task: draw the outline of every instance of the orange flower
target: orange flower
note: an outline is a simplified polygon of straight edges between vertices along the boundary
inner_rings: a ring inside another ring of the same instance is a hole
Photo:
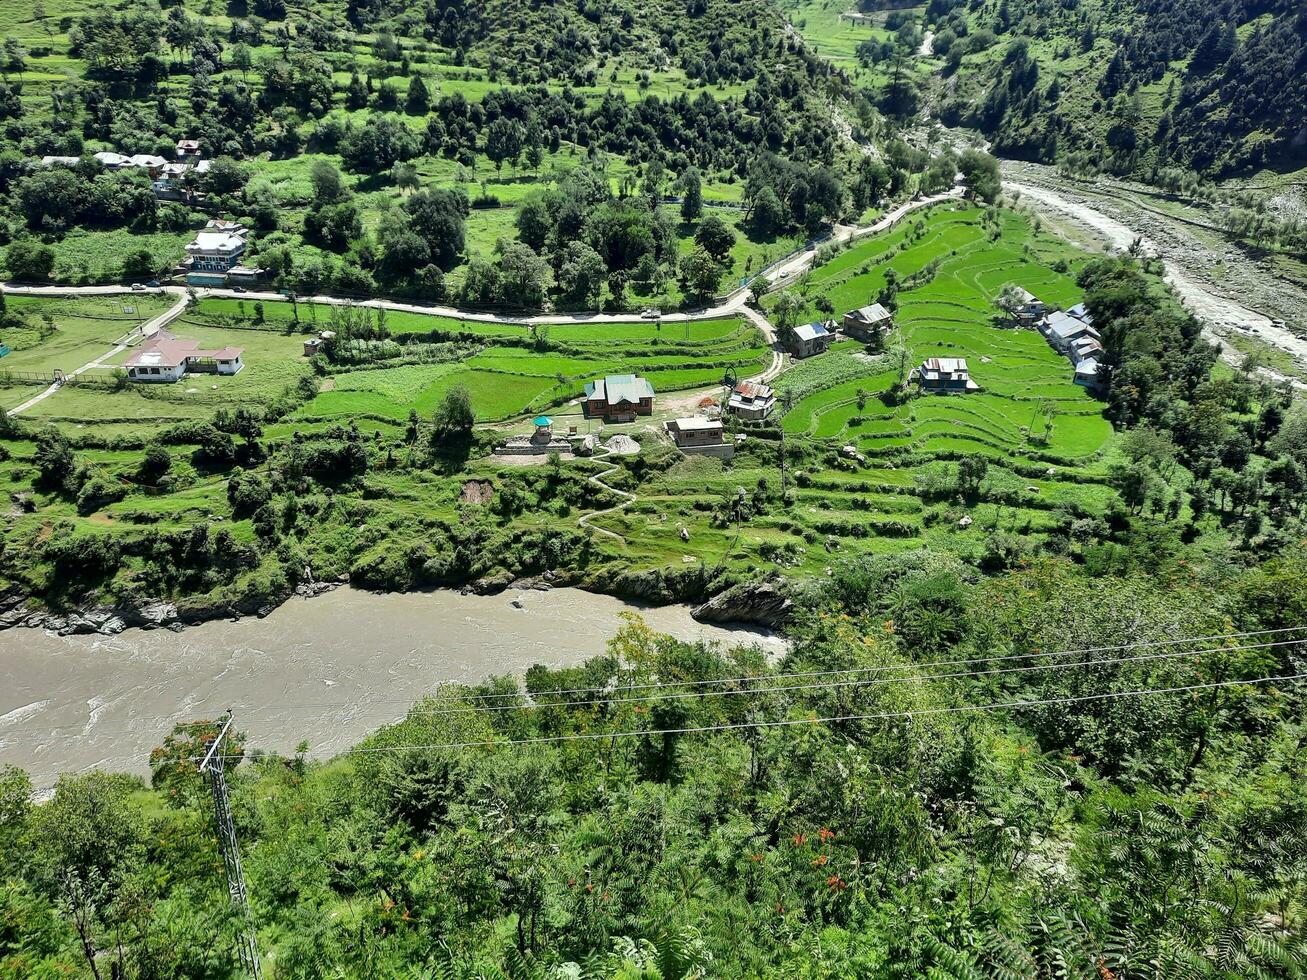
[[[761,862],[765,860],[765,854],[761,853],[750,854],[750,860],[756,863]]]
[[[824,854],[820,854],[813,860],[812,864],[819,867],[827,864],[829,859],[828,855]]]
[[[1116,974],[1107,967],[1104,959],[1100,958],[1097,965],[1098,970],[1101,980],[1116,980]]]
[[[847,883],[838,875],[832,875],[827,880],[828,886],[834,891],[841,891],[847,888]]]
[[[835,838],[835,833],[829,829],[824,827],[819,830],[818,835],[819,839],[823,842],[829,842]]]
[[[806,843],[807,839],[805,835],[801,833],[798,833],[793,836],[792,841],[795,847],[804,845]]]

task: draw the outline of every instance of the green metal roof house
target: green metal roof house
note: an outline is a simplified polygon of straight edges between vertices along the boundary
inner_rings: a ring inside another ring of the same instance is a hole
[[[608,421],[633,421],[636,415],[652,415],[655,392],[648,379],[632,374],[608,376],[585,385],[585,412],[588,417],[600,417]]]

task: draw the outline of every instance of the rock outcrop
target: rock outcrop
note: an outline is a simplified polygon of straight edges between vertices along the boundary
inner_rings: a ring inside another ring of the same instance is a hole
[[[772,629],[781,629],[790,622],[794,612],[794,605],[784,581],[770,580],[761,582],[740,584],[732,587],[693,609],[692,616],[697,621],[715,623],[750,623],[762,625]]]

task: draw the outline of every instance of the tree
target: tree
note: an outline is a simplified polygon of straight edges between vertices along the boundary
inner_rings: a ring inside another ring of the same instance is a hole
[[[350,195],[350,191],[338,169],[328,160],[319,159],[314,161],[310,169],[310,180],[313,187],[313,204],[317,206],[336,203],[345,199]]]
[[[516,163],[524,147],[526,131],[519,121],[500,116],[486,128],[485,149],[487,157],[494,163],[497,170],[501,169],[505,161]]]
[[[798,318],[805,305],[803,299],[793,291],[785,290],[780,293],[773,308],[773,312],[781,338],[785,342],[789,342],[794,329],[798,324]]]
[[[684,221],[696,221],[701,215],[703,210],[702,193],[702,183],[699,171],[692,167],[682,174],[679,182],[682,199],[680,214]]]
[[[988,462],[983,456],[975,455],[969,455],[964,457],[958,462],[956,486],[958,494],[967,499],[972,499],[978,495],[988,470]]]
[[[47,426],[37,435],[33,457],[33,462],[38,471],[40,481],[51,488],[63,488],[68,482],[75,468],[75,459],[70,444],[60,430],[53,426]]]
[[[405,102],[405,111],[410,115],[424,115],[430,110],[430,93],[421,76],[413,74],[408,87]]]
[[[962,154],[958,162],[958,169],[961,174],[971,196],[986,203],[992,203],[997,200],[1002,191],[1001,176],[997,159],[991,155],[978,150],[970,149]]]
[[[128,253],[123,262],[123,277],[127,279],[154,279],[160,265],[147,248],[139,248]]]
[[[716,215],[709,215],[700,222],[695,234],[695,243],[717,262],[724,262],[736,241],[736,235],[722,218]]]
[[[138,479],[147,484],[155,485],[171,470],[172,458],[166,449],[158,445],[151,445],[146,448],[137,472]]]
[[[11,278],[19,281],[40,282],[49,280],[55,263],[55,254],[53,249],[36,239],[28,238],[19,238],[10,243],[6,251],[6,263]]]
[[[468,389],[462,385],[455,385],[450,387],[443,397],[435,412],[432,439],[433,445],[463,441],[470,437],[475,420],[475,415]]]
[[[540,308],[544,303],[552,279],[549,264],[528,245],[520,241],[502,240],[496,247],[500,257],[499,298],[501,302],[528,308]]]
[[[784,228],[786,221],[785,209],[777,193],[770,185],[766,185],[754,196],[751,222],[760,235],[769,237],[775,235]]]
[[[113,903],[142,857],[142,830],[128,797],[137,784],[129,777],[93,772],[83,775],[64,775],[58,780],[52,799],[32,813],[35,875],[45,891],[67,908],[92,976],[102,980],[97,958],[100,947],[112,948],[112,942],[102,942],[99,935],[112,926]],[[114,976],[123,976],[122,946],[118,946]]]
[[[696,301],[706,300],[715,295],[721,284],[723,272],[720,264],[702,248],[697,248],[682,259],[679,266],[679,281],[687,296]]]
[[[248,172],[242,164],[230,157],[220,156],[213,160],[204,179],[207,190],[213,194],[219,195],[234,194],[244,188],[249,178]]]
[[[417,135],[396,116],[384,114],[373,114],[368,116],[363,126],[357,129],[351,129],[341,141],[339,152],[344,163],[352,172],[371,173],[388,170],[397,162],[407,160],[417,155],[420,149],[420,143]]]
[[[465,221],[470,209],[466,196],[461,190],[443,188],[428,188],[411,195],[404,201],[403,210],[408,219],[407,228],[422,238],[430,252],[430,261],[447,270],[456,265],[465,245]]]
[[[566,302],[592,306],[598,304],[608,271],[601,256],[585,242],[570,241],[563,251],[556,277],[561,296]]]

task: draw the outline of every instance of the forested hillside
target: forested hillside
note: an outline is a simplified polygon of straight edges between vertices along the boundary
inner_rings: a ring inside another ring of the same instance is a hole
[[[719,652],[657,636],[635,621],[613,636],[608,654],[581,666],[442,691],[344,757],[325,764],[259,753],[256,730],[232,743],[229,780],[266,977],[361,977],[668,980],[714,977],[1149,980],[1303,977],[1307,876],[1303,688],[1256,679],[1307,672],[1301,632],[1265,632],[1307,619],[1307,571],[1300,553],[1245,572],[1199,576],[1182,563],[1162,563],[1146,576],[1090,580],[1057,559],[982,581],[948,555],[920,553],[841,563],[801,604],[793,653],[775,670],[755,651]],[[30,806],[22,773],[0,771],[0,968],[11,977],[85,976],[96,949],[103,977],[237,977],[232,918],[195,759],[216,728],[204,722],[179,727],[151,757],[151,788],[104,772],[65,776],[46,805]],[[974,710],[1015,701],[1041,702],[1021,709]],[[1169,693],[1114,698],[1102,694],[1151,689]]]
[[[982,129],[1000,154],[1042,160],[1079,156],[1119,173],[1150,173],[1172,165],[1215,175],[1270,167],[1297,169],[1307,163],[1307,10],[1295,0],[1095,0],[980,3],[963,0],[931,0],[925,15],[938,21],[934,52],[945,59],[943,78],[931,83],[944,121]]]

